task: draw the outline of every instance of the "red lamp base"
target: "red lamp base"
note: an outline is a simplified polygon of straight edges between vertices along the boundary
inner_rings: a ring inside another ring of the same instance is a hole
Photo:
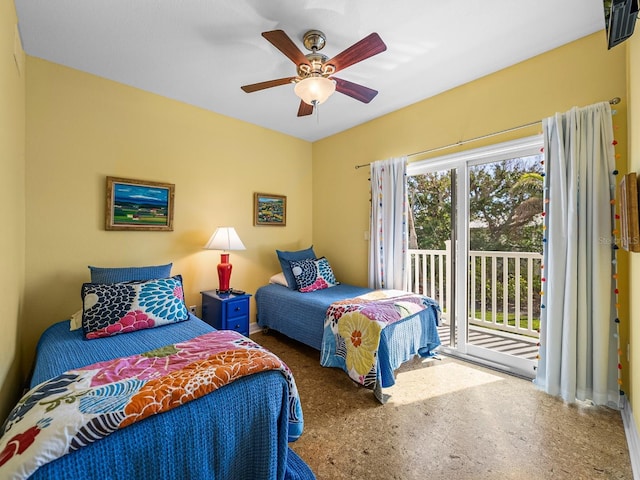
[[[229,285],[230,283],[230,278],[232,270],[232,266],[229,262],[229,254],[223,253],[221,256],[221,262],[217,266],[218,275],[219,281],[219,286],[218,293],[229,293],[230,289]]]

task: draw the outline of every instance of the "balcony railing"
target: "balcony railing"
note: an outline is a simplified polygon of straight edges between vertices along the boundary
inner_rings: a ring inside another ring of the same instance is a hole
[[[470,251],[469,260],[469,297],[468,308],[470,324],[532,337],[539,337],[541,262],[541,253],[528,252]],[[454,277],[451,271],[451,242],[447,242],[444,250],[408,250],[407,288],[410,291],[428,296],[438,301],[443,313],[443,320],[447,321],[452,299],[451,287]]]

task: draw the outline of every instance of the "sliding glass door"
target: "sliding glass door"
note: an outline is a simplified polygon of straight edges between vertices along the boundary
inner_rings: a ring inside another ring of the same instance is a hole
[[[541,272],[542,218],[542,171],[541,138],[534,137],[409,165],[410,216],[409,289],[433,297],[440,303],[443,313],[440,331],[443,352],[491,365],[516,374],[533,378],[535,373],[538,338]]]

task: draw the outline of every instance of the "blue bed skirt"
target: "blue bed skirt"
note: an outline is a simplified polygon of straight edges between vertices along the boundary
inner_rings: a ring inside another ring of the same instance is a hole
[[[31,478],[36,479],[220,479],[272,479],[309,480],[315,478],[308,466],[287,447],[287,382],[278,371],[267,371],[242,378],[197,400],[116,431],[107,437],[41,467]],[[135,354],[194,337],[212,331],[212,327],[193,316],[190,320],[176,324],[93,340],[85,340],[81,330],[69,331],[69,321],[55,323],[44,332],[38,344],[35,368],[31,382],[32,386],[68,370],[112,358]]]

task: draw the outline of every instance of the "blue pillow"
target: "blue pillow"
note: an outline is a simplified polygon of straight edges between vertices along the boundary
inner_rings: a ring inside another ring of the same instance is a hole
[[[281,267],[289,288],[293,290],[297,290],[297,283],[289,262],[316,258],[315,254],[313,250],[313,246],[310,246],[309,248],[297,251],[284,251],[276,250],[276,251]]]
[[[172,263],[164,265],[136,267],[99,267],[89,266],[91,274],[91,283],[98,284],[118,283],[134,281],[144,281],[162,278],[169,278],[171,274]]]

